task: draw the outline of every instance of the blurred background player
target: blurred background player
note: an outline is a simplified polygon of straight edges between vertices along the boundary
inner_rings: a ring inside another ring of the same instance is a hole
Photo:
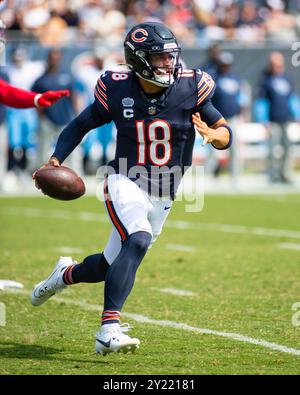
[[[226,119],[231,128],[236,131],[236,137],[233,141],[229,151],[229,170],[233,186],[237,187],[240,173],[240,169],[238,137],[239,125],[241,121],[241,117],[243,110],[249,104],[249,100],[244,92],[241,79],[233,68],[234,58],[230,52],[222,51],[215,60],[217,63],[217,69],[214,71],[215,75],[216,89],[212,101],[215,107],[219,109]],[[210,149],[208,162],[206,165],[210,174],[212,172],[214,176],[218,176],[224,165],[224,161],[218,152]]]
[[[92,52],[86,52],[77,56],[72,63],[72,70],[81,99],[82,104],[81,109],[86,107],[94,101],[94,87],[99,77],[104,70],[104,66],[111,57],[112,53],[106,48],[97,44]],[[108,153],[109,146],[112,142],[113,136],[114,123],[112,122],[100,127],[90,132],[84,139],[82,143],[83,159],[83,167],[85,174],[94,174],[94,169],[106,164],[113,157]],[[115,69],[118,64],[112,64],[108,69]],[[92,162],[96,162],[94,166]]]
[[[256,106],[260,106],[263,111],[257,111],[257,120],[265,124],[268,132],[269,140],[269,147],[268,170],[269,178],[272,183],[290,183],[290,176],[291,168],[289,151],[290,147],[290,142],[288,134],[289,123],[293,120],[300,121],[300,114],[294,111],[293,101],[297,99],[294,94],[293,82],[287,74],[285,68],[285,60],[283,56],[280,52],[272,52],[269,56],[269,61],[267,69],[263,74],[259,88]]]
[[[219,62],[219,58],[221,50],[220,46],[218,43],[214,43],[207,51],[207,58],[204,64],[199,67],[202,70],[213,76],[211,77],[215,79],[218,73]]]
[[[20,180],[25,180],[29,175],[26,171],[29,164],[29,158],[28,153],[30,149],[34,147],[36,134],[38,129],[38,121],[37,112],[32,108],[23,109],[22,111],[9,107],[7,111],[8,143],[8,172],[3,184],[12,186]],[[9,79],[16,87],[26,90],[30,90],[33,82],[37,77],[41,75],[44,69],[43,62],[28,60],[25,47],[18,47],[12,51],[11,59],[6,68]]]
[[[1,123],[0,132],[0,180],[4,180],[0,184],[0,189],[10,190],[12,186],[10,181],[7,177],[8,157],[7,153],[9,149],[7,139],[6,128],[3,127],[5,115],[5,106],[14,107],[14,108],[23,109],[35,107],[38,108],[45,108],[51,106],[63,97],[69,95],[69,90],[49,91],[45,92],[42,94],[17,88],[11,85],[3,79],[0,79],[0,125]],[[1,72],[0,77],[7,78],[5,74]]]
[[[66,72],[61,68],[62,64],[62,51],[59,49],[51,49],[48,53],[45,71],[33,84],[32,89],[33,91],[42,93],[49,90],[70,90],[70,96],[64,98],[57,104],[47,108],[39,110],[39,119],[40,123],[39,130],[37,135],[38,139],[38,164],[44,162],[49,156],[53,149],[53,145],[56,141],[62,127],[69,123],[78,112],[78,103],[75,82],[71,74]],[[81,150],[76,150],[78,151],[69,157],[68,165],[77,173],[82,174],[82,155]]]

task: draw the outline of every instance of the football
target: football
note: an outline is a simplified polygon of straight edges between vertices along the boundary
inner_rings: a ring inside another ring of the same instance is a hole
[[[61,166],[57,167],[49,165],[42,168],[37,171],[35,177],[36,182],[43,193],[47,195],[52,198],[60,200],[73,200],[78,198],[85,194],[85,185],[82,179],[71,169],[65,166]]]

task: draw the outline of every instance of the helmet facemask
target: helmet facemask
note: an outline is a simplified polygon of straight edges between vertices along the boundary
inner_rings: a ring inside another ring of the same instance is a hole
[[[134,73],[142,79],[162,87],[168,87],[174,83],[177,77],[180,67],[179,59],[181,48],[172,32],[162,24],[151,22],[146,22],[132,28],[132,30],[128,33],[124,43],[126,64]]]
[[[179,58],[180,50],[167,51],[161,52],[153,52],[146,55],[144,51],[138,50],[140,51],[136,51],[136,55],[139,59],[141,64],[143,64],[142,70],[137,71],[129,64],[128,66],[141,78],[158,86],[164,87],[168,87],[174,83],[179,70],[181,66],[179,62]],[[163,62],[159,62],[159,57],[164,58],[162,57],[170,57],[169,63],[166,67]]]
[[[167,87],[174,83],[179,67],[180,67],[179,62],[179,51],[169,51],[163,52],[149,54],[147,61],[152,71],[152,77],[149,81],[159,86]]]

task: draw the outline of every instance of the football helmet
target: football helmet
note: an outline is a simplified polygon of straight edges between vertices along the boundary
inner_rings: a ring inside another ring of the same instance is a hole
[[[146,22],[134,26],[128,33],[124,42],[124,47],[126,64],[136,75],[145,80],[162,87],[167,87],[174,83],[178,75],[178,72],[181,67],[179,60],[181,49],[174,35],[164,24],[156,22]],[[160,55],[169,54],[170,63],[167,67],[162,65],[162,67],[152,64],[152,55]]]

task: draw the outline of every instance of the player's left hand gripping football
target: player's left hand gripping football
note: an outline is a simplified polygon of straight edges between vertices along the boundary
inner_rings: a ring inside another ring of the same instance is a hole
[[[48,91],[41,94],[40,95],[37,100],[37,106],[41,108],[49,107],[50,106],[54,104],[60,99],[63,97],[71,95],[69,90],[59,90],[57,91]]]
[[[48,163],[45,164],[35,171],[32,175],[32,179],[35,180],[35,185],[37,189],[41,189],[36,180],[36,175],[39,170],[44,168],[48,166],[52,166],[59,167],[60,165],[60,163],[57,158],[53,157],[51,157]]]
[[[195,128],[203,138],[202,146],[203,146],[214,141],[215,137],[214,129],[210,128],[209,127],[206,123],[201,120],[200,114],[198,111],[196,114],[192,114],[192,120],[195,127]]]

